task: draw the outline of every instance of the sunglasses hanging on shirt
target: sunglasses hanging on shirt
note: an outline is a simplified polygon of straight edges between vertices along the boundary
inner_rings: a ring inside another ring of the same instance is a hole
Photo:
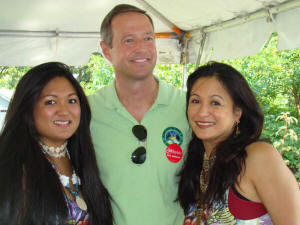
[[[145,162],[146,158],[146,148],[143,146],[141,146],[139,147],[133,151],[132,156],[131,154],[131,159],[133,163],[137,164],[141,164]],[[137,139],[141,142],[145,142],[147,137],[147,132],[146,128],[142,125],[136,125],[132,127],[132,132]]]

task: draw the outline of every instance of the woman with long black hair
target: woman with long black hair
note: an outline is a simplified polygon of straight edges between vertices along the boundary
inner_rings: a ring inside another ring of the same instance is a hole
[[[280,155],[272,145],[260,140],[264,118],[260,108],[253,94],[246,81],[240,73],[230,66],[222,63],[211,62],[206,65],[200,67],[189,76],[187,83],[187,116],[193,132],[192,139],[189,144],[187,157],[184,165],[180,173],[180,178],[178,198],[186,214],[184,225],[203,224],[207,225],[228,224],[253,224],[300,225],[300,192],[295,178],[282,159]]]
[[[10,103],[0,138],[0,225],[64,225],[68,224],[87,225],[112,225],[112,215],[108,192],[102,183],[100,179],[93,146],[90,135],[89,126],[91,115],[87,99],[82,89],[66,65],[58,62],[51,62],[36,66],[27,72],[18,83],[15,93]]]

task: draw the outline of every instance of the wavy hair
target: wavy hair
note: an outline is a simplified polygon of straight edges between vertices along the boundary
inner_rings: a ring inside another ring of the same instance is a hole
[[[192,138],[189,144],[188,149],[187,157],[179,174],[180,178],[178,194],[178,199],[186,214],[190,204],[200,200],[201,204],[210,204],[215,201],[225,201],[224,196],[227,189],[235,183],[245,164],[245,159],[247,155],[245,150],[246,146],[258,140],[262,131],[264,121],[264,117],[258,103],[245,78],[236,70],[232,67],[226,64],[215,62],[210,62],[200,67],[188,77],[186,99],[187,103],[186,108],[187,112],[192,87],[199,78],[208,77],[214,77],[220,82],[230,95],[233,101],[234,107],[239,107],[242,111],[239,126],[240,133],[235,135],[235,128],[230,136],[215,147],[216,158],[211,170],[207,190],[205,193],[201,193],[200,186],[200,173],[202,169],[202,163],[204,155],[204,147],[202,141],[196,137],[193,131]]]
[[[66,220],[68,213],[67,208],[59,179],[56,173],[49,162],[44,155],[39,144],[39,136],[35,127],[33,117],[33,110],[42,91],[49,81],[56,77],[64,77],[70,82],[76,91],[80,101],[81,113],[80,123],[78,129],[68,140],[68,146],[71,163],[82,183],[81,188],[82,194],[86,202],[89,214],[90,224],[95,225],[103,225],[112,224],[112,214],[109,193],[101,182],[89,128],[91,117],[91,113],[88,101],[81,87],[65,64],[57,62],[49,62],[37,66],[31,69],[22,77],[17,86],[13,97],[9,105],[3,128],[0,137],[0,178],[1,182],[0,189],[0,224],[7,225],[17,224],[28,225],[49,225],[66,224]]]

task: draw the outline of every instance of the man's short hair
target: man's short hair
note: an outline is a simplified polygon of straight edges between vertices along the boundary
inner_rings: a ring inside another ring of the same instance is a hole
[[[135,12],[143,14],[148,17],[153,28],[154,28],[153,22],[151,18],[146,12],[146,11],[132,5],[126,4],[120,4],[116,6],[107,14],[102,22],[100,30],[100,33],[102,41],[111,48],[112,48],[113,33],[112,34],[111,23],[113,18],[119,14],[124,13],[131,12]]]

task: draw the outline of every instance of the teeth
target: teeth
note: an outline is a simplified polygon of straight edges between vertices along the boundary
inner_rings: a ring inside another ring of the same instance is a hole
[[[199,125],[206,126],[210,125],[214,125],[214,123],[210,122],[195,122]]]
[[[136,62],[140,62],[138,63],[142,62],[145,62],[147,60],[145,59],[138,59],[136,60],[134,61]]]
[[[54,121],[55,124],[64,125],[70,124],[69,123],[69,121]]]

